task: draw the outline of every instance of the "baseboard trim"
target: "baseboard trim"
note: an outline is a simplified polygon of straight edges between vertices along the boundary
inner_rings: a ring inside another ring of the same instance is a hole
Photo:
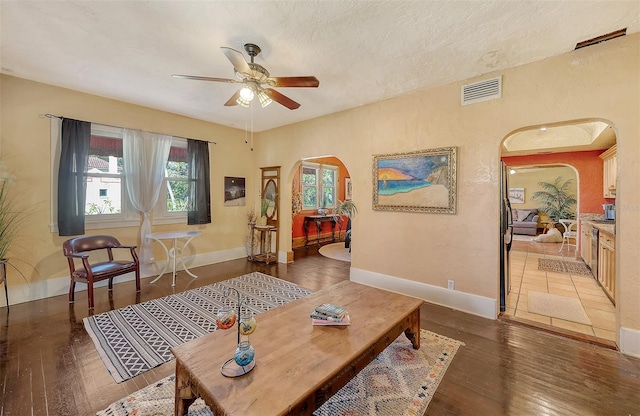
[[[620,329],[620,351],[624,354],[640,358],[640,331],[638,330],[622,327]]]
[[[55,277],[29,284],[24,282],[20,284],[8,286],[9,304],[12,305],[57,296],[68,294],[70,281],[68,273],[67,275]],[[188,268],[196,267],[228,261],[247,257],[246,249],[242,247],[232,249],[206,253],[185,257],[184,262]],[[141,279],[156,277],[164,267],[168,260],[164,259],[150,264],[145,264],[141,265]],[[133,272],[114,278],[114,285],[136,279]],[[76,285],[76,292],[85,291],[88,287],[81,283]],[[94,283],[94,288],[106,286],[108,282],[107,280]],[[4,296],[0,296],[0,307],[6,306],[6,301]],[[163,278],[171,279],[171,271],[168,269]],[[179,263],[176,270],[183,270]],[[286,262],[286,251],[285,254],[284,252]]]
[[[355,268],[351,268],[350,275],[350,280],[356,282],[419,298],[431,303],[451,308],[475,315],[490,319],[497,319],[498,314],[497,307],[497,300],[464,292],[447,289],[427,284]]]

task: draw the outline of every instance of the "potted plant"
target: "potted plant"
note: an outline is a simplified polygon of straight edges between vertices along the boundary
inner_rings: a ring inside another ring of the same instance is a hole
[[[21,275],[28,282],[24,275],[14,266],[8,260],[7,255],[10,247],[17,234],[20,225],[24,219],[24,213],[15,207],[13,201],[9,199],[7,186],[12,184],[14,180],[13,175],[4,171],[0,171],[0,283],[5,283],[5,294],[7,298],[7,305],[9,304],[6,277],[6,266],[9,265]]]
[[[336,205],[335,214],[338,215],[345,216],[350,219],[350,218],[354,217],[357,212],[357,208],[355,204],[352,200],[348,200],[342,201],[338,200]]]
[[[336,219],[340,225],[340,231],[339,235],[341,234],[342,226],[342,216],[346,216],[348,219],[346,228],[345,243],[345,247],[349,249],[349,253],[351,250],[351,218],[355,217],[357,212],[357,208],[355,204],[352,200],[348,200],[342,201],[338,200],[336,206],[334,213]]]
[[[544,189],[534,193],[531,198],[535,201],[539,199],[540,203],[539,210],[546,213],[549,218],[557,223],[560,219],[575,219],[575,211],[572,207],[577,203],[575,196],[569,193],[568,189],[574,180],[569,179],[564,182],[562,177],[558,177],[553,183],[543,182],[537,183]]]

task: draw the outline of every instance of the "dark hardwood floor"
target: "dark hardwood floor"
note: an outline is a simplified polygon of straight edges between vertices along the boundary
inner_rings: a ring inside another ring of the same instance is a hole
[[[464,342],[454,359],[427,410],[426,415],[636,415],[640,413],[640,360],[623,355],[619,352],[498,320],[493,321],[434,305],[424,304],[421,321],[423,328]],[[116,384],[100,359],[83,326],[82,320],[87,314],[86,292],[78,292],[75,305],[69,305],[66,295],[12,306],[9,314],[6,308],[0,308],[0,378],[2,385],[0,400],[0,416],[31,415],[91,415],[113,402],[174,372],[174,363],[170,362],[125,382]],[[195,280],[180,272],[174,289],[167,276],[154,285],[148,283],[153,279],[143,279],[141,293],[136,297],[134,282],[118,283],[110,294],[105,287],[95,290],[95,314],[230,278],[252,271],[259,271],[290,281],[314,291],[327,287],[348,278],[350,264],[318,256],[316,249],[296,250],[296,261],[288,265],[265,265],[238,260],[192,269],[200,277]]]

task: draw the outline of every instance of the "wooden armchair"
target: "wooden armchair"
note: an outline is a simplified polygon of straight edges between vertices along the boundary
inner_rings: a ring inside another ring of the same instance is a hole
[[[69,299],[70,303],[74,303],[74,292],[76,282],[86,283],[88,287],[88,301],[89,309],[94,309],[93,282],[109,279],[108,289],[113,290],[113,278],[131,272],[135,272],[136,284],[136,291],[140,292],[140,270],[138,257],[135,251],[136,246],[122,245],[115,237],[104,235],[78,237],[63,242],[63,253],[67,257],[70,271],[70,280]],[[102,261],[90,264],[88,251],[104,251],[108,254],[108,261]],[[129,249],[133,260],[114,260],[113,249]],[[81,260],[81,265],[76,268],[76,260]]]

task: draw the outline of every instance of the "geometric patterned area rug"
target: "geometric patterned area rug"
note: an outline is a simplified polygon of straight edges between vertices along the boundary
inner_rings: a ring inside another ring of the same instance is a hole
[[[562,273],[566,273],[574,275],[591,277],[592,275],[590,271],[584,263],[580,261],[574,261],[562,260],[543,258],[538,258],[538,269],[542,271],[548,271]]]
[[[528,312],[587,325],[592,325],[592,324],[581,303],[578,299],[569,297],[529,290],[528,295]]]
[[[255,314],[262,313],[308,295],[310,291],[292,283],[257,272],[157,299],[88,317],[83,319],[84,325],[105,365],[117,384],[174,359],[170,348],[217,330],[215,319],[219,308],[230,301],[222,295],[226,287],[234,287],[246,301],[242,306]]]
[[[353,415],[375,415],[386,416],[409,415],[423,415],[446,371],[462,342],[439,335],[426,330],[421,330],[421,348],[415,351],[403,333],[346,385],[312,414],[316,416]],[[134,393],[112,404],[106,409],[97,413],[97,416],[172,415],[174,411],[174,374]],[[213,416],[211,410],[199,398],[189,408],[188,416]]]

